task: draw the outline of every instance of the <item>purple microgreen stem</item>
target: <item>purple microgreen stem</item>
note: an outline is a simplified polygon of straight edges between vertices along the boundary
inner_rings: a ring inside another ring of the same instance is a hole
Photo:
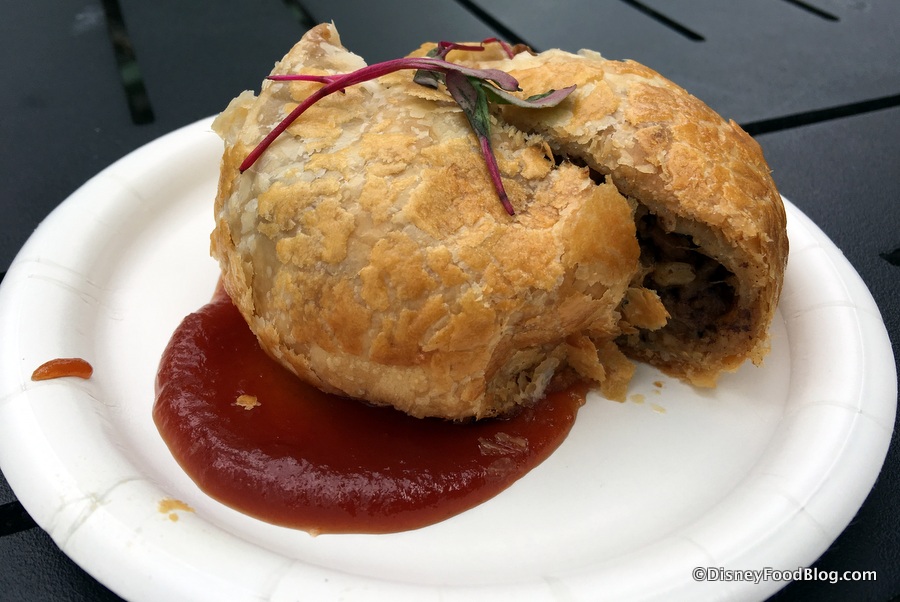
[[[437,43],[435,47],[426,56],[442,59],[445,59],[448,53],[453,50],[468,51],[484,51],[484,42],[479,46],[442,41]]]
[[[490,37],[492,38],[487,38],[481,42],[482,46],[489,43],[496,43],[501,46],[508,58],[514,58],[515,54],[512,49],[508,43],[502,40],[495,37]]]
[[[445,77],[448,91],[463,111],[467,118],[478,140],[490,177],[501,203],[508,214],[512,216],[515,212],[503,185],[499,170],[490,140],[490,118],[486,94],[480,81],[476,80],[457,72],[448,72]]]
[[[434,48],[426,55],[430,57],[445,58],[448,53],[453,50],[468,51],[483,51],[486,44],[495,43],[501,46],[507,58],[513,58],[515,54],[509,44],[495,37],[483,39],[478,46],[444,41],[438,42]]]
[[[308,81],[325,84],[330,84],[339,76],[329,75],[306,75],[302,74],[294,75],[275,74],[267,77],[268,80],[275,81]]]
[[[399,59],[395,59],[367,66],[346,74],[330,76],[313,76],[298,74],[290,74],[272,75],[267,78],[279,81],[314,81],[324,78],[328,78],[327,86],[335,86],[339,88],[345,88],[401,70],[422,69],[444,74],[450,71],[456,71],[475,78],[492,82],[502,89],[508,91],[519,91],[517,80],[506,72],[496,69],[475,69],[432,57],[406,57]]]
[[[552,90],[523,99],[508,93],[519,90],[517,79],[498,69],[473,69],[443,60],[451,50],[482,51],[486,43],[499,43],[510,59],[515,55],[508,44],[496,38],[487,38],[478,46],[440,42],[424,57],[407,57],[370,65],[346,74],[328,75],[281,74],[268,76],[270,80],[283,82],[308,81],[323,85],[303,101],[275,126],[247,156],[239,167],[241,173],[250,168],[273,142],[298,118],[316,102],[336,92],[343,92],[347,88],[397,71],[411,69],[416,71],[413,79],[416,83],[436,89],[442,82],[464,113],[477,138],[491,180],[503,207],[510,216],[516,213],[503,186],[499,168],[491,144],[489,102],[513,105],[526,108],[543,108],[556,106],[575,89],[575,85],[559,90]]]
[[[329,76],[330,81],[316,91],[300,104],[265,137],[244,160],[239,168],[242,173],[250,168],[268,147],[301,115],[311,106],[326,96],[354,85],[404,69],[424,69],[445,74],[454,71],[477,78],[494,82],[502,89],[513,91],[519,89],[517,80],[505,72],[494,69],[472,69],[438,59],[427,57],[409,57],[382,62],[361,68],[348,74]],[[288,74],[278,76],[278,81],[307,81],[309,76]]]
[[[515,212],[514,208],[510,201],[503,185],[496,159],[492,149],[490,139],[484,136],[478,136],[482,154],[485,160],[489,175],[496,191],[498,198],[508,215],[513,216]]]

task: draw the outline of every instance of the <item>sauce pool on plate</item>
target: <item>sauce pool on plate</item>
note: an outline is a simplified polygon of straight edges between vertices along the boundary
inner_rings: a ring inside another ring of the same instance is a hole
[[[586,392],[578,387],[550,395],[540,403],[509,418],[460,423],[414,418],[398,411],[324,393],[303,382],[267,356],[227,295],[220,288],[210,303],[184,319],[165,350],[158,370],[153,418],[165,442],[181,466],[203,491],[232,508],[271,523],[317,533],[385,533],[414,529],[444,520],[495,496],[549,456],[568,434]]]

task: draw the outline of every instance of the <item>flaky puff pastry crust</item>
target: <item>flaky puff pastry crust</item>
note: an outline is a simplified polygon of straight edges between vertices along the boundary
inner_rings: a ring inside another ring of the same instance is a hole
[[[539,398],[553,378],[575,377],[595,381],[608,396],[622,398],[634,368],[613,343],[623,333],[618,309],[626,295],[640,297],[651,321],[663,312],[658,297],[631,285],[640,267],[633,205],[612,184],[594,184],[587,169],[564,162],[557,166],[544,139],[495,121],[491,141],[516,215],[507,216],[496,196],[475,138],[462,112],[445,91],[415,85],[408,70],[356,86],[318,102],[269,147],[252,167],[241,175],[237,166],[272,127],[320,85],[307,82],[265,82],[258,97],[245,91],[213,123],[225,142],[210,250],[220,263],[224,286],[267,352],[304,379],[326,391],[393,406],[413,415],[460,419],[498,415]],[[342,47],[334,26],[321,25],[308,32],[274,69],[275,73],[336,74],[364,67],[362,60]]]
[[[619,339],[620,346],[631,356],[649,362],[696,385],[713,386],[719,373],[736,369],[747,358],[758,364],[769,349],[768,330],[781,291],[788,252],[785,209],[758,144],[733,121],[726,121],[705,104],[653,70],[632,61],[607,60],[594,51],[583,50],[576,54],[553,49],[536,55],[524,51],[509,60],[497,46],[488,46],[485,52],[452,52],[447,60],[503,70],[514,76],[525,90],[560,88],[577,84],[577,89],[559,106],[536,114],[509,105],[499,109],[499,117],[524,131],[542,135],[557,154],[578,159],[611,180],[622,194],[640,203],[640,215],[651,214],[654,229],[676,234],[668,238],[674,246],[692,245],[727,269],[713,275],[725,282],[701,281],[660,291],[672,316],[666,327],[652,332],[640,329]],[[649,241],[645,246],[643,283],[653,290],[653,263],[658,261]],[[725,296],[714,309],[708,297],[713,295]],[[423,54],[431,47],[427,44],[415,54]],[[675,258],[683,262],[685,253]]]

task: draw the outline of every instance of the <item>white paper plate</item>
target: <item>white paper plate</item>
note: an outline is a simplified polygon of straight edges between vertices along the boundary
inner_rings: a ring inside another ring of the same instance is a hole
[[[641,366],[625,404],[590,398],[568,439],[551,458],[499,496],[459,516],[427,528],[399,534],[312,536],[250,519],[206,497],[177,466],[150,420],[155,370],[162,349],[181,318],[208,301],[219,273],[207,247],[221,144],[206,119],[164,137],[131,154],[89,181],[47,218],[17,257],[0,289],[0,459],[3,472],[26,509],[70,557],[114,591],[128,600],[416,600],[555,600],[764,598],[785,584],[779,580],[695,582],[694,567],[793,570],[812,563],[848,524],[870,489],[883,463],[894,422],[896,379],[891,348],[877,308],[857,274],[824,234],[788,203],[791,252],[783,298],[772,329],[773,349],[762,369],[749,365],[723,379],[715,391],[698,391]],[[48,358],[82,356],[95,366],[94,378],[30,382],[31,371]],[[159,502],[171,497],[195,509],[166,511]]]

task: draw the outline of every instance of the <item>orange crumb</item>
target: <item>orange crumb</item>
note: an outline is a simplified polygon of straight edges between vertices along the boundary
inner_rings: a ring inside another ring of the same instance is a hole
[[[85,360],[81,358],[57,358],[46,362],[33,371],[31,378],[34,381],[39,381],[67,377],[76,377],[84,379],[91,378],[93,371],[93,367]]]
[[[158,511],[162,514],[168,514],[168,519],[176,523],[179,519],[179,516],[176,511],[194,512],[193,508],[187,504],[179,500],[171,498],[163,498],[158,505]]]

